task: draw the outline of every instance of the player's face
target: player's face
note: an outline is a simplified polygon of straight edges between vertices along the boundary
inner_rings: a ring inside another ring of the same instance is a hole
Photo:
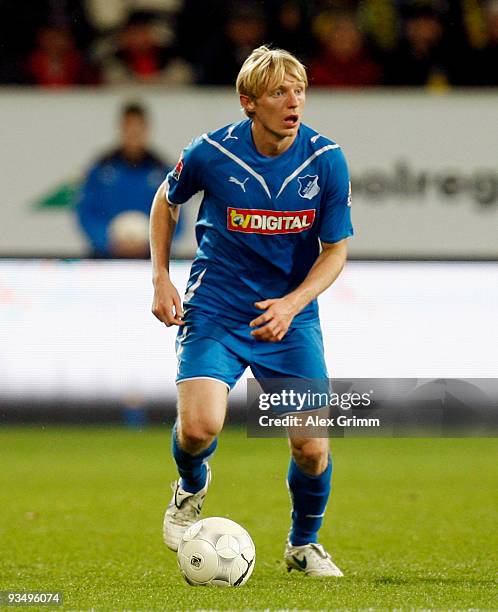
[[[268,133],[279,139],[294,138],[299,128],[305,101],[305,84],[291,76],[287,75],[283,83],[279,86],[267,91],[253,102],[252,112],[254,112],[253,120],[255,127],[262,128]]]

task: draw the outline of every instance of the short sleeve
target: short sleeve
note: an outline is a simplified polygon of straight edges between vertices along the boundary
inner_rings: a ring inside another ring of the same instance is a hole
[[[203,189],[203,187],[199,177],[202,176],[200,148],[202,145],[202,139],[196,139],[188,146],[183,150],[176,165],[168,174],[164,182],[166,191],[166,197],[171,204],[183,204],[195,194]]]
[[[346,159],[341,149],[337,148],[325,158],[327,182],[321,206],[319,237],[322,242],[334,243],[353,235],[353,229],[351,219],[351,184]]]

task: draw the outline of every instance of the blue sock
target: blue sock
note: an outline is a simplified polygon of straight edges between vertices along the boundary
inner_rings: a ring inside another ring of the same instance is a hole
[[[292,500],[292,525],[290,535],[291,545],[298,546],[317,542],[317,535],[322,523],[331,487],[332,462],[330,454],[328,464],[324,472],[315,477],[305,473],[299,468],[292,457],[288,474],[288,485]]]
[[[180,446],[178,442],[175,422],[172,434],[172,448],[173,456],[177,465],[178,471],[181,478],[181,485],[184,490],[192,493],[196,493],[206,485],[207,471],[205,461],[215,450],[218,442],[216,438],[209,447],[198,454],[192,455],[184,451]]]

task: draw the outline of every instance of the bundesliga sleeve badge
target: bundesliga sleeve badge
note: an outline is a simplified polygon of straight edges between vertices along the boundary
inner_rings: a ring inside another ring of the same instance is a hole
[[[181,155],[176,165],[172,174],[172,176],[177,182],[179,179],[184,166],[183,159],[183,155]]]

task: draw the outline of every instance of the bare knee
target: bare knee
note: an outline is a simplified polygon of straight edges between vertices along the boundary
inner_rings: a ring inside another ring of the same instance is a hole
[[[178,388],[178,408],[177,435],[180,446],[187,452],[191,454],[196,454],[209,447],[221,430],[223,426],[226,410],[227,390],[226,386],[218,381],[200,379],[181,382]]]
[[[314,476],[322,473],[327,468],[328,462],[328,444],[321,439],[305,439],[297,441],[295,440],[291,441],[291,447],[292,455],[299,468],[306,473]]]
[[[209,447],[218,434],[221,428],[217,427],[215,423],[209,422],[195,422],[180,420],[177,424],[177,434],[179,443],[182,449],[191,454],[196,454]]]

